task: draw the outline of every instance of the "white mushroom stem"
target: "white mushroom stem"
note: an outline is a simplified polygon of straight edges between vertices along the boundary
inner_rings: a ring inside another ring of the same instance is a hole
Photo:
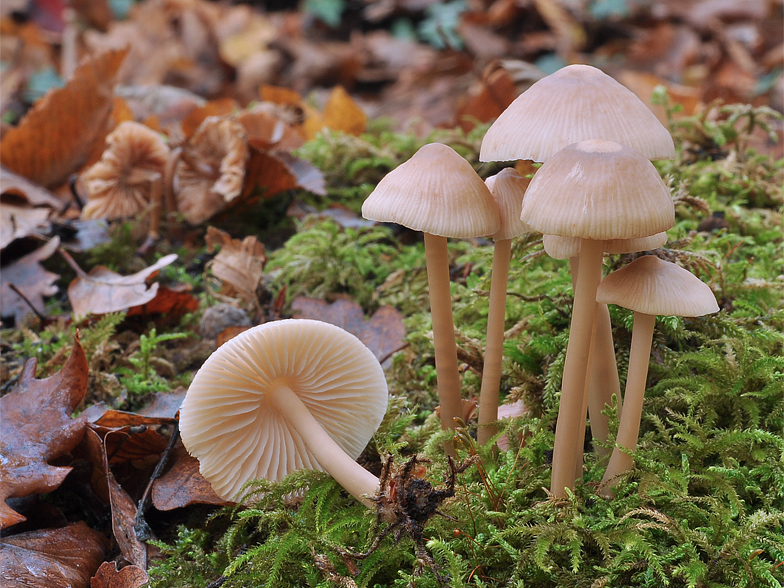
[[[562,389],[555,438],[551,484],[551,492],[557,497],[564,497],[565,489],[574,487],[578,445],[577,436],[580,430],[580,423],[585,421],[584,399],[592,330],[597,308],[596,291],[601,280],[601,274],[603,254],[603,241],[582,239],[579,257],[579,271],[576,282],[574,303],[562,383]]]
[[[655,316],[635,311],[628,372],[624,398],[624,407],[614,448],[606,471],[603,480],[610,488],[616,484],[613,478],[634,467],[633,458],[627,453],[635,451],[637,444],[640,424],[655,322]]]
[[[424,232],[426,259],[433,330],[437,387],[440,403],[440,416],[443,429],[454,429],[456,425],[454,419],[462,416],[459,372],[451,302],[451,295],[447,241],[446,237],[437,236]],[[445,443],[445,450],[448,456],[456,457],[452,443]]]
[[[478,442],[484,445],[497,431],[497,426],[489,424],[498,420],[499,395],[503,352],[505,314],[506,314],[506,293],[511,254],[511,239],[504,239],[495,242],[491,282],[485,353],[479,402],[478,419],[479,426],[477,434]]]
[[[372,499],[379,491],[379,479],[361,466],[342,450],[312,415],[300,398],[284,383],[275,383],[266,394],[270,403],[278,412],[298,433],[309,450],[314,454],[322,468],[327,472],[347,491],[366,507],[374,508],[375,504]]]
[[[595,450],[599,456],[603,456],[609,454],[609,449],[605,446],[609,437],[609,430],[608,417],[603,413],[605,406],[612,404],[612,397],[616,396],[618,415],[622,415],[622,403],[615,351],[612,335],[612,328],[607,304],[599,303],[597,309],[593,359],[590,367],[588,397],[588,409],[592,436],[595,441]]]

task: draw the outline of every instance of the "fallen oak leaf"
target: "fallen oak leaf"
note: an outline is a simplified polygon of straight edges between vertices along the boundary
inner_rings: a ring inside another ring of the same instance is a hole
[[[23,317],[31,312],[30,303],[37,312],[43,313],[45,308],[43,296],[51,296],[57,293],[58,289],[54,282],[61,276],[45,270],[39,263],[50,257],[59,246],[59,238],[55,237],[49,241],[43,246],[3,268],[0,274],[0,316],[13,318],[18,325]],[[24,299],[13,289],[12,285],[23,294]]]
[[[135,565],[128,565],[118,570],[116,561],[105,561],[101,565],[93,577],[90,581],[90,588],[140,588],[149,582],[149,576],[145,570]]]
[[[0,142],[0,158],[5,166],[19,174],[47,188],[61,184],[86,161],[90,149],[96,139],[100,138],[113,107],[113,89],[117,73],[124,59],[128,49],[110,51],[84,61],[64,87],[50,91],[34,105],[18,126],[8,131]]]
[[[90,314],[101,314],[126,310],[149,302],[155,298],[159,285],[155,282],[148,287],[147,280],[155,276],[160,269],[172,263],[178,257],[175,253],[165,256],[144,270],[128,276],[123,276],[114,272],[103,266],[96,266],[88,274],[81,269],[66,251],[60,249],[60,253],[78,275],[68,287],[68,296],[75,318],[80,319]]]
[[[57,488],[72,468],[49,466],[48,461],[71,451],[80,442],[88,423],[84,416],[73,420],[70,415],[83,398],[87,390],[88,374],[87,359],[76,335],[70,356],[60,371],[48,378],[38,380],[34,376],[37,362],[34,357],[26,362],[16,387],[8,394],[0,398],[0,454],[4,458],[0,462],[0,530],[26,519],[5,504],[5,499],[52,491]]]
[[[10,537],[0,538],[0,577],[4,579],[4,586],[10,587],[39,588],[66,587],[73,588],[89,588],[90,578],[103,560],[108,550],[108,542],[102,534],[88,527],[85,523],[80,521],[61,528],[40,530],[22,533]]]
[[[155,508],[161,511],[166,511],[194,504],[228,505],[233,503],[225,500],[216,495],[210,483],[200,474],[198,459],[189,455],[182,444],[178,441],[172,456],[173,464],[164,474],[153,482],[152,491],[152,501]]]

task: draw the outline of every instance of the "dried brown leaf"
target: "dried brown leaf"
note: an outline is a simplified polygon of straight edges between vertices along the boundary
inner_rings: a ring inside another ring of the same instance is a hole
[[[90,588],[140,588],[149,582],[149,576],[145,570],[135,565],[128,565],[118,571],[116,561],[105,561],[98,569],[95,575],[90,581]]]
[[[0,315],[6,317],[13,317],[17,323],[26,315],[31,312],[30,306],[10,287],[13,285],[24,294],[27,299],[39,312],[43,313],[45,308],[43,296],[51,296],[57,293],[58,289],[54,283],[60,276],[46,270],[39,263],[50,257],[59,246],[59,238],[55,237],[38,249],[3,268],[0,274]]]
[[[41,227],[45,226],[52,211],[48,208],[34,208],[26,205],[20,206],[15,204],[5,203],[0,204],[0,249],[3,249],[14,240],[21,238],[34,233]]]
[[[322,113],[324,126],[332,130],[354,135],[359,135],[365,131],[367,124],[367,116],[361,108],[346,91],[342,86],[336,86],[331,92],[327,102]]]
[[[122,49],[107,52],[84,61],[76,71],[65,87],[52,90],[36,103],[17,127],[7,132],[0,143],[0,158],[5,166],[19,174],[46,187],[56,186],[62,183],[85,162],[91,146],[105,126],[113,105],[113,88],[117,72],[128,50]]]
[[[27,532],[0,539],[0,577],[4,579],[2,584],[10,588],[51,588],[55,587],[86,588],[90,585],[90,578],[103,560],[108,549],[107,541],[102,534],[90,528],[83,521],[60,528]]]
[[[183,120],[181,124],[183,133],[185,138],[190,138],[206,118],[210,116],[228,116],[239,110],[239,105],[233,98],[223,98],[210,101],[204,105],[196,108],[189,112]]]
[[[220,246],[221,250],[212,261],[210,267],[213,274],[224,282],[228,282],[244,299],[252,301],[257,299],[257,290],[262,281],[263,269],[267,259],[264,246],[255,236],[247,236],[244,240],[232,239],[229,234],[214,227],[208,227],[205,242],[210,252],[216,246]]]
[[[86,357],[77,337],[74,341],[72,352],[60,371],[46,379],[35,379],[36,358],[26,362],[16,387],[8,394],[0,398],[0,455],[4,456],[0,464],[0,529],[22,521],[23,517],[7,506],[5,500],[12,497],[21,497],[36,493],[50,492],[58,487],[72,468],[51,466],[46,462],[71,451],[80,442],[88,421],[84,418],[72,419],[70,415],[83,398],[87,389],[88,369]]]
[[[152,503],[158,510],[165,511],[194,504],[211,504],[222,505],[231,504],[215,494],[210,484],[199,472],[199,463],[197,459],[189,455],[180,442],[175,447],[172,457],[173,466],[152,484]]]
[[[58,210],[62,208],[64,204],[61,200],[56,197],[52,192],[20,175],[19,175],[4,167],[0,167],[0,194],[5,195],[14,195],[24,199],[31,205],[36,206],[47,206],[53,209]]]

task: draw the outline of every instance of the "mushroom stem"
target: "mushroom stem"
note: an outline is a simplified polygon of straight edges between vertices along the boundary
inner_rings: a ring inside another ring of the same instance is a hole
[[[504,325],[506,310],[506,292],[511,254],[511,239],[503,239],[495,242],[491,282],[485,353],[480,393],[478,417],[479,427],[477,433],[478,442],[484,445],[497,431],[497,426],[489,424],[498,420],[498,410],[504,335]]]
[[[612,480],[620,474],[633,468],[634,464],[632,457],[627,453],[636,450],[643,404],[655,322],[655,316],[635,311],[628,372],[624,398],[624,407],[619,426],[619,430],[609,463],[602,482],[608,484],[607,489],[612,488],[617,480]]]
[[[617,409],[620,417],[622,410],[622,401],[620,391],[620,386],[612,334],[612,328],[607,304],[599,303],[597,309],[593,358],[590,366],[588,400],[588,408],[592,437],[596,441],[594,449],[599,456],[607,455],[610,451],[605,445],[609,437],[608,417],[602,412],[607,404],[611,405],[613,394],[617,399]]]
[[[578,448],[578,440],[576,436],[580,429],[580,422],[586,419],[583,400],[592,332],[597,307],[596,291],[601,280],[601,273],[603,253],[603,241],[599,240],[582,239],[579,257],[579,271],[576,282],[574,302],[562,384],[562,389],[555,435],[552,476],[550,490],[557,497],[564,496],[566,488],[573,488]]]
[[[276,383],[268,392],[269,401],[278,412],[298,433],[307,447],[316,457],[322,468],[328,473],[347,491],[366,507],[374,508],[375,504],[372,498],[379,492],[379,479],[363,468],[344,451],[321,426],[298,396],[285,383]]]
[[[454,429],[456,425],[454,419],[461,416],[461,403],[460,384],[451,300],[451,295],[447,241],[446,237],[437,236],[424,232],[424,238],[434,341],[435,360],[442,429]],[[445,443],[445,453],[455,458],[456,454],[451,443]]]

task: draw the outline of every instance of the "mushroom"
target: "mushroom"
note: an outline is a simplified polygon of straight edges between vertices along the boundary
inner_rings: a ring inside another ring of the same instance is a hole
[[[520,176],[513,168],[506,168],[485,181],[499,209],[501,225],[498,231],[493,235],[494,249],[485,352],[479,403],[477,440],[480,444],[484,444],[498,431],[496,426],[489,424],[498,420],[499,397],[504,335],[504,325],[506,306],[506,293],[511,253],[511,243],[513,238],[531,230],[520,218],[523,196],[529,180]]]
[[[626,387],[624,397],[624,407],[614,450],[602,481],[606,486],[608,494],[620,474],[633,468],[633,460],[629,453],[635,450],[638,438],[649,361],[656,315],[695,317],[718,312],[718,307],[714,294],[709,287],[688,271],[673,263],[648,255],[639,258],[627,266],[608,275],[601,283],[597,292],[597,300],[602,303],[619,305],[634,311],[634,321]]]
[[[675,155],[672,137],[648,107],[631,91],[600,70],[587,65],[577,64],[567,66],[538,81],[513,101],[491,126],[482,140],[479,161],[505,161],[517,159],[530,159],[536,161],[545,161],[567,145],[590,139],[603,139],[632,147],[651,159],[671,159]]]
[[[362,205],[362,216],[370,220],[396,223],[424,233],[424,237],[434,340],[438,393],[441,405],[441,422],[444,429],[455,428],[454,418],[461,416],[460,382],[452,312],[447,237],[467,238],[494,234],[500,227],[499,212],[491,193],[469,163],[448,146],[438,143],[431,143],[420,148],[413,157],[385,176]],[[450,455],[455,456],[451,444],[446,444],[445,450]]]
[[[88,200],[80,215],[87,219],[114,219],[131,217],[142,211],[161,195],[161,179],[170,149],[159,134],[142,124],[135,122],[127,121],[122,123],[106,137],[107,147],[100,160],[88,169],[81,178],[86,188]]]
[[[354,461],[365,447],[380,423],[387,407],[387,386],[381,366],[371,351],[354,336],[334,325],[308,319],[289,319],[263,324],[244,332],[227,342],[211,355],[196,374],[180,409],[180,426],[183,443],[190,454],[198,458],[201,472],[219,496],[228,499],[236,497],[246,482],[258,478],[278,481],[294,470],[305,468],[325,470],[355,498],[370,508],[379,487],[378,479]]]
[[[531,181],[523,201],[521,218],[539,233],[581,238],[573,312],[565,363],[554,451],[551,490],[556,496],[563,496],[566,487],[573,488],[578,450],[578,440],[575,435],[581,429],[580,422],[585,420],[583,399],[593,325],[597,310],[596,293],[600,280],[604,245],[605,240],[638,238],[666,231],[674,224],[674,206],[668,190],[655,168],[642,154],[632,148],[604,140],[587,140],[567,147],[545,162]]]
[[[237,120],[229,117],[210,116],[206,118],[185,145],[174,165],[173,191],[176,201],[177,209],[190,224],[199,224],[225,209],[240,196],[244,182],[246,161],[249,153],[245,129]]]

